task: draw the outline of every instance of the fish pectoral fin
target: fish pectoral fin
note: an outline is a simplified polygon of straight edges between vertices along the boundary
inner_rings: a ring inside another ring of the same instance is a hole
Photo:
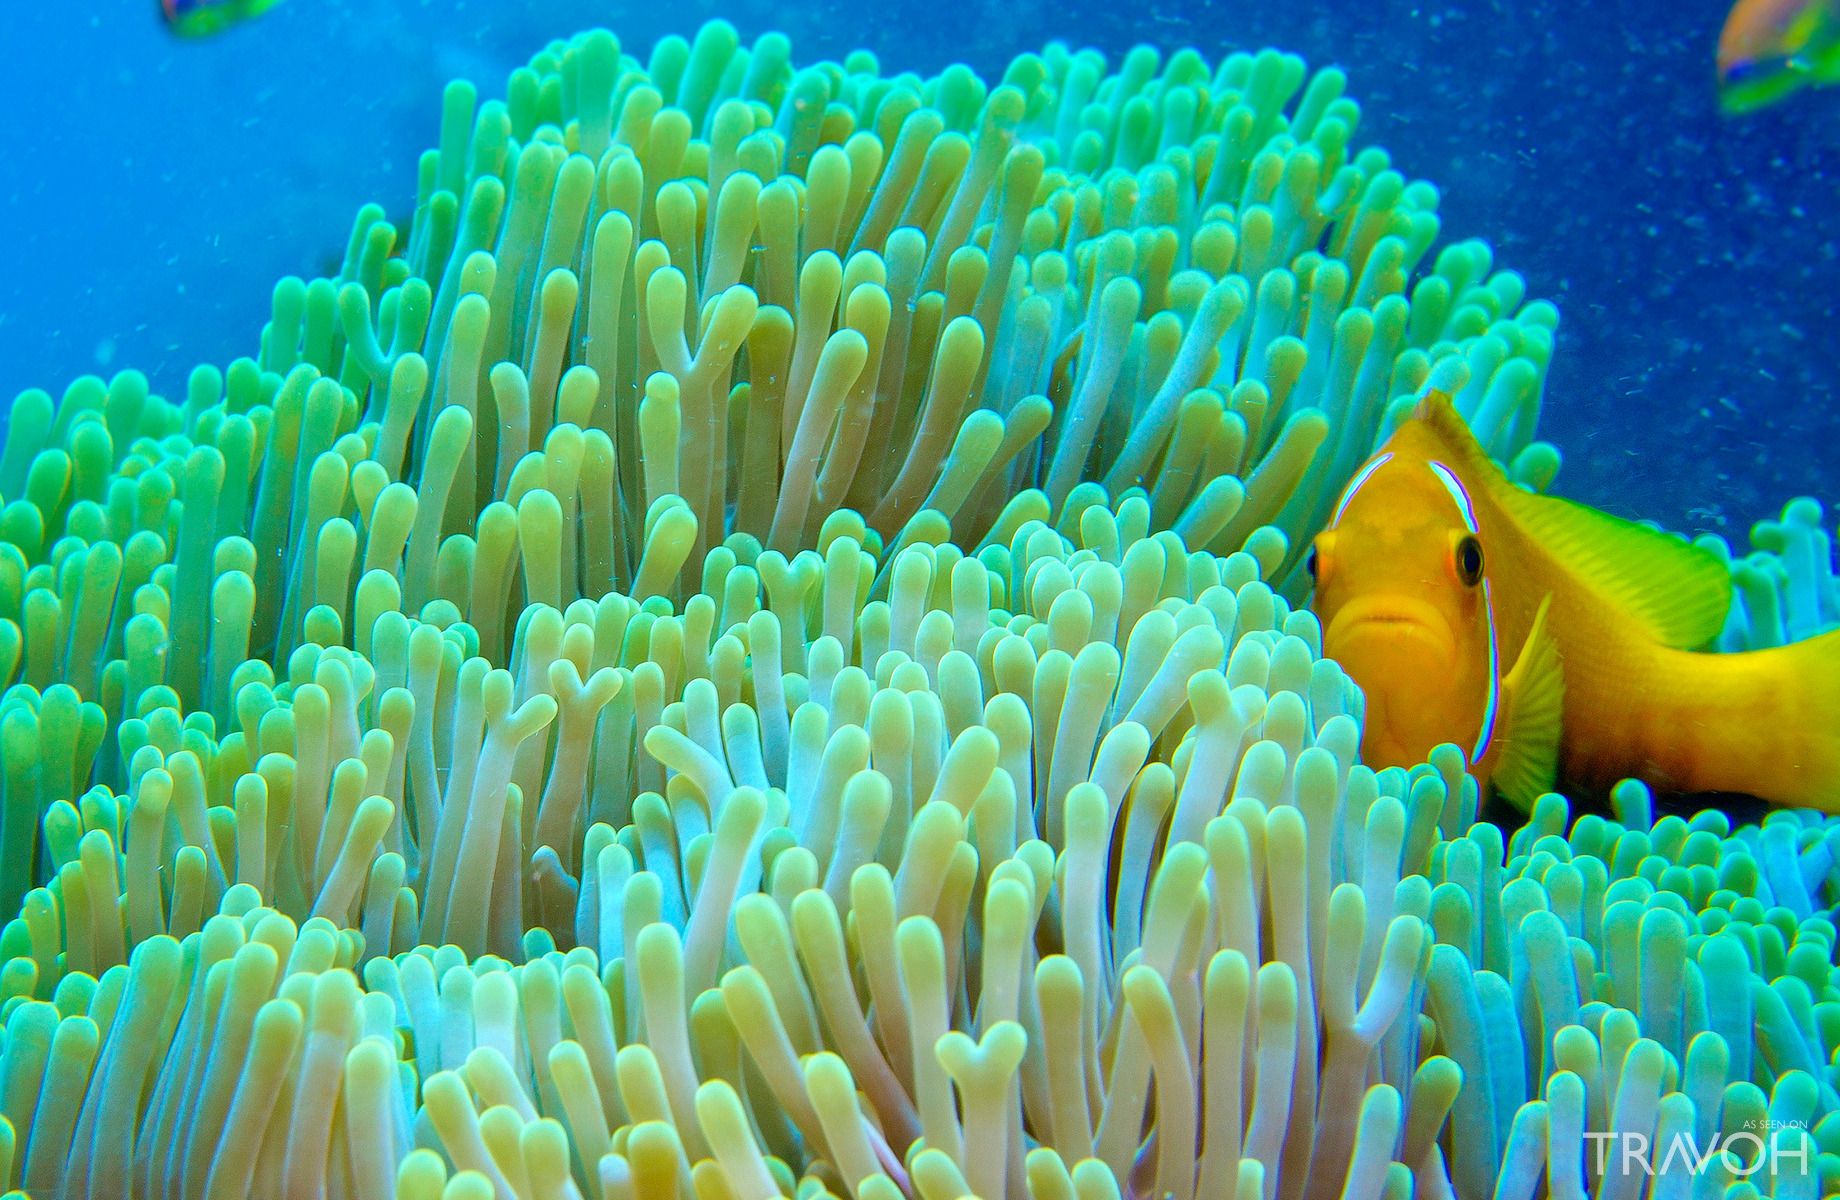
[[[1529,810],[1537,797],[1553,788],[1557,776],[1564,693],[1562,665],[1556,642],[1546,627],[1552,599],[1550,593],[1541,603],[1515,663],[1502,681],[1502,734],[1497,745],[1500,757],[1490,777],[1499,792],[1523,811]]]

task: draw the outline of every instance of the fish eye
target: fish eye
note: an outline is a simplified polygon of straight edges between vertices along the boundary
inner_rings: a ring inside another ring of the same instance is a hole
[[[1334,573],[1335,567],[1334,548],[1335,534],[1330,531],[1324,531],[1311,541],[1302,564],[1314,586],[1320,588]]]
[[[1474,587],[1481,581],[1484,563],[1482,548],[1479,539],[1472,535],[1467,535],[1458,542],[1455,551],[1455,563],[1459,579],[1466,587]]]

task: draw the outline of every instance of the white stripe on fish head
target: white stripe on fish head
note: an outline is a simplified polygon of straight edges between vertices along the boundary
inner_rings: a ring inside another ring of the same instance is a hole
[[[1327,528],[1332,529],[1336,527],[1349,504],[1359,490],[1372,476],[1381,467],[1393,458],[1392,452],[1386,452],[1375,457],[1359,470],[1346,486],[1338,502],[1328,523]]]
[[[1476,519],[1473,503],[1467,489],[1462,483],[1453,470],[1444,463],[1433,460],[1427,464],[1450,495],[1457,508],[1467,530],[1473,535],[1479,535],[1480,531]]]
[[[1477,740],[1470,756],[1470,763],[1478,762],[1487,752],[1494,733],[1499,711],[1501,685],[1499,647],[1495,616],[1489,582],[1485,577],[1482,583],[1484,614],[1488,638],[1488,691]],[[1473,536],[1481,536],[1473,502],[1466,488],[1453,470],[1443,462],[1431,461],[1428,465],[1450,496],[1468,532]]]

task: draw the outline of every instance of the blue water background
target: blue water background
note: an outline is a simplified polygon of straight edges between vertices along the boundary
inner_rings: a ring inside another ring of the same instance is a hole
[[[28,385],[60,390],[74,375],[138,367],[170,396],[194,364],[253,353],[275,279],[332,270],[357,207],[377,199],[399,220],[412,203],[416,154],[434,142],[441,84],[459,74],[500,95],[505,75],[551,37],[603,23],[643,58],[656,38],[722,15],[748,40],[771,27],[789,33],[801,63],[868,46],[887,69],[933,72],[961,60],[994,77],[1013,55],[1058,37],[1118,55],[1135,43],[1197,47],[1212,59],[1234,49],[1274,45],[1347,68],[1366,115],[1358,138],[1388,147],[1401,170],[1442,187],[1445,239],[1481,235],[1564,315],[1542,432],[1566,453],[1559,491],[1677,528],[1737,533],[1795,493],[1840,499],[1840,92],[1806,93],[1767,113],[1732,121],[1719,116],[1712,87],[1712,48],[1726,7],[1719,0],[1528,3],[1244,3],[883,0],[871,6],[707,2],[645,5],[467,0],[397,4],[294,0],[214,41],[184,43],[166,36],[152,0],[42,0],[8,5],[0,20],[0,393],[0,409]]]

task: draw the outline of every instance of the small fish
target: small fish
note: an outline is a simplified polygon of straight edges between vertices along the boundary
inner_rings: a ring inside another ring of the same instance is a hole
[[[187,38],[199,38],[211,36],[259,15],[275,5],[280,0],[160,0],[161,14],[168,28],[178,35]]]
[[[1729,113],[1745,113],[1764,107],[1805,86],[1840,83],[1840,0],[1737,0],[1727,17],[1719,38],[1717,60],[1721,105]]]
[[[1745,792],[1773,803],[1840,811],[1840,630],[1785,647],[1738,654],[1702,653],[1721,629],[1733,594],[1728,569],[1711,551],[1573,502],[1529,492],[1511,483],[1480,447],[1446,395],[1433,391],[1346,486],[1309,559],[1325,650],[1364,689],[1367,706],[1362,759],[1374,766],[1411,766],[1439,743],[1454,742],[1467,752],[1480,781],[1523,808],[1559,782],[1600,791],[1622,777],[1638,777],[1668,792]]]

